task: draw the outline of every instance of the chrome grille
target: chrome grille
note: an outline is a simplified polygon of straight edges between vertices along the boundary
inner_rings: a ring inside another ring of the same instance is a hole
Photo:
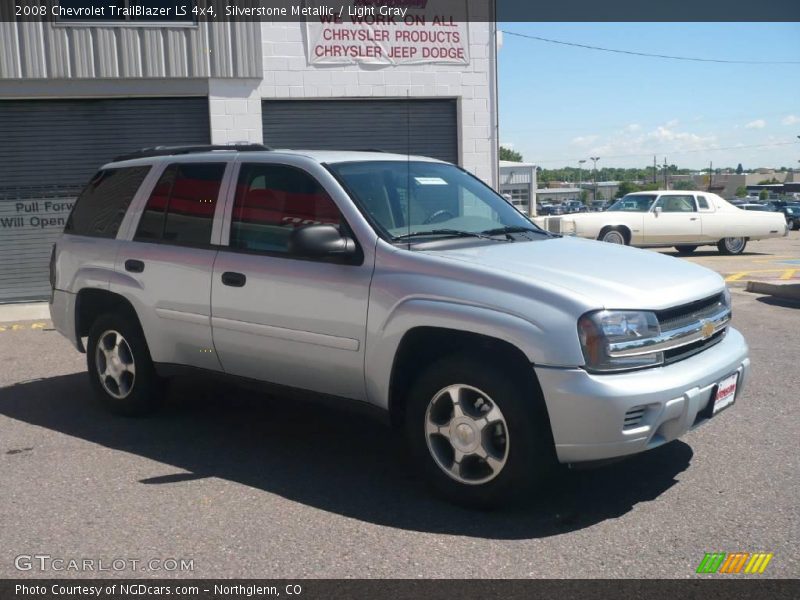
[[[714,296],[677,307],[656,312],[659,322],[661,333],[656,337],[644,338],[613,343],[609,344],[609,356],[616,358],[638,356],[660,352],[664,354],[665,363],[678,361],[697,353],[718,342],[723,338],[731,317],[731,310],[724,302],[723,293]]]

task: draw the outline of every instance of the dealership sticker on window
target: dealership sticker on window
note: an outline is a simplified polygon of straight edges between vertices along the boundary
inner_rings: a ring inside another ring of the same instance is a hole
[[[443,179],[439,177],[414,177],[415,181],[420,185],[448,185],[448,183]]]

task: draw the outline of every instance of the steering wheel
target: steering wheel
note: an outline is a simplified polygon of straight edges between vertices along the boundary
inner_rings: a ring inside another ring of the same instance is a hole
[[[428,224],[445,221],[449,219],[455,218],[455,215],[449,211],[445,209],[441,209],[436,211],[426,218],[423,224]],[[449,218],[442,219],[439,217],[445,216],[445,215]]]

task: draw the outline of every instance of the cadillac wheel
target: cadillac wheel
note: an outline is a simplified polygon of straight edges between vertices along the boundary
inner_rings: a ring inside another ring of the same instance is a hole
[[[92,325],[88,336],[87,359],[90,381],[98,399],[106,408],[116,413],[130,416],[146,414],[156,408],[161,400],[162,392],[161,383],[155,372],[148,348],[137,319],[127,311],[106,314],[98,317]]]
[[[451,501],[471,507],[488,507],[506,502],[519,492],[531,491],[554,464],[553,444],[544,403],[530,372],[519,366],[489,362],[467,355],[444,357],[430,365],[413,385],[408,402],[406,417],[406,433],[410,447],[431,484]]]

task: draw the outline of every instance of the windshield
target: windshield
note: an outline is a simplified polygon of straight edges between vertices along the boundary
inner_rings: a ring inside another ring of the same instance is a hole
[[[536,226],[503,198],[479,180],[453,165],[440,163],[411,161],[370,161],[334,164],[329,166],[330,170],[339,177],[362,209],[389,237],[409,239],[417,234],[420,238],[429,231],[433,236],[456,232],[467,234],[488,234],[507,229],[539,230]]]
[[[642,212],[648,212],[653,203],[658,196],[655,194],[629,194],[620,199],[608,208],[607,211]]]

